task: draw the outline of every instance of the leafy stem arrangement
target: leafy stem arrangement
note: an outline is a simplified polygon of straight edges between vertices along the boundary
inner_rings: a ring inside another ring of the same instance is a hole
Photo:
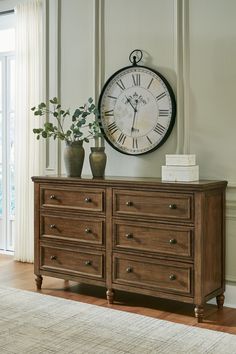
[[[98,111],[91,97],[88,100],[84,105],[76,109],[72,115],[71,114],[69,109],[62,109],[61,105],[57,97],[53,97],[55,98],[49,100],[49,104],[42,102],[36,107],[32,107],[31,109],[34,113],[35,116],[52,115],[55,119],[57,123],[56,125],[50,122],[45,122],[42,128],[37,128],[33,129],[33,133],[37,134],[37,139],[44,138],[48,138],[52,137],[56,139],[64,140],[66,143],[70,144],[77,141],[82,141],[89,142],[89,140],[93,138],[97,138],[102,136],[98,119]],[[69,129],[65,129],[64,125],[70,116],[71,120],[71,124]],[[94,121],[87,123],[87,119],[89,115],[94,115]],[[51,109],[48,107],[52,107]]]

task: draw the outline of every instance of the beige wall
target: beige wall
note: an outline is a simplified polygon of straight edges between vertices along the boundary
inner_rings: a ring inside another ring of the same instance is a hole
[[[191,0],[190,5],[190,98],[190,147],[192,151],[196,151],[201,165],[201,173],[203,177],[207,177],[227,179],[232,183],[236,184],[235,128],[236,128],[235,111],[236,57],[236,28],[235,24],[236,4],[235,0],[197,0],[199,1]]]
[[[61,0],[61,56],[60,60],[61,78],[61,94],[63,105],[76,106],[90,96],[96,96],[105,80],[117,70],[129,64],[128,57],[132,49],[139,48],[144,51],[144,65],[153,67],[166,76],[175,91],[178,104],[177,122],[171,135],[165,144],[159,149],[150,154],[137,157],[122,155],[106,144],[106,150],[108,157],[106,175],[155,176],[160,176],[161,169],[166,153],[196,153],[202,178],[227,179],[230,185],[227,191],[227,241],[226,276],[229,281],[236,282],[236,263],[234,254],[236,249],[236,174],[235,141],[236,124],[235,113],[236,53],[236,29],[235,22],[236,4],[234,0],[105,0]],[[91,174],[88,163],[89,146],[87,146],[84,174]],[[101,31],[100,35],[95,31],[100,25]],[[63,160],[61,164],[63,171]]]
[[[190,152],[196,152],[200,166],[200,173],[203,178],[226,179],[229,183],[227,194],[226,227],[226,278],[231,281],[236,282],[236,261],[235,257],[236,243],[236,152],[235,146],[236,128],[235,101],[236,68],[235,64],[236,58],[236,28],[235,24],[236,4],[235,0],[190,0],[189,15],[189,38],[190,48],[189,52],[190,64],[190,119],[189,130]]]

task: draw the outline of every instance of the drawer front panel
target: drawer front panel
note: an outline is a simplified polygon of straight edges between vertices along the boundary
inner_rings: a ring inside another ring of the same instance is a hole
[[[115,222],[113,227],[114,233],[114,249],[121,249],[146,251],[185,257],[192,257],[192,244],[193,246],[192,236],[193,232],[190,228],[177,226],[172,229],[171,226],[148,224],[141,224],[144,226],[135,226],[138,224]]]
[[[67,240],[85,243],[86,244],[91,244],[104,245],[103,229],[104,231],[104,222],[100,220],[89,219],[83,218],[72,218],[52,216],[42,216],[41,221],[41,237],[52,239],[56,238],[58,240]]]
[[[184,294],[191,294],[191,284],[192,272],[191,265],[182,263],[178,265],[165,262],[160,260],[155,262],[141,259],[130,258],[126,255],[116,255],[114,258],[114,263],[113,282],[120,284],[124,284],[137,287],[144,288],[154,289],[162,291],[167,291]]]
[[[76,210],[103,212],[104,210],[104,190],[84,189],[70,189],[66,190],[62,189],[56,189],[46,188],[42,187],[41,190],[41,206],[45,207],[62,208],[67,208],[71,209]]]
[[[190,221],[192,218],[192,195],[184,194],[179,195],[179,194],[168,193],[152,192],[126,191],[114,190],[114,198],[113,211],[114,215],[144,216],[150,216],[163,218],[183,220]]]
[[[87,252],[88,251],[79,252],[72,250],[62,249],[54,247],[45,246],[41,246],[41,269],[48,270],[55,272],[61,272],[69,274],[92,277],[101,279],[104,278],[104,254],[93,253]]]

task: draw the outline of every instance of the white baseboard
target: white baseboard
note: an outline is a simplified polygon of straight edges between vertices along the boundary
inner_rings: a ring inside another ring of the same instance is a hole
[[[229,307],[236,308],[236,284],[234,283],[229,283],[231,284],[226,284],[225,298],[225,302],[224,306]]]
[[[227,284],[226,283],[225,297],[224,307],[227,307],[236,308],[236,282],[235,284],[231,283]],[[211,299],[209,302],[209,303],[213,304],[217,304],[216,303],[215,299]]]

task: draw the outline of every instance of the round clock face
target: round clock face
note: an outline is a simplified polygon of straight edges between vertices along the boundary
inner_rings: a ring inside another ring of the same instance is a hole
[[[147,153],[154,150],[163,144],[169,135],[174,125],[176,110],[174,95],[170,86],[163,76],[151,69],[141,66],[131,66],[122,69],[115,73],[106,83],[101,93],[98,105],[102,129],[105,139],[117,150],[125,154],[138,155]]]

